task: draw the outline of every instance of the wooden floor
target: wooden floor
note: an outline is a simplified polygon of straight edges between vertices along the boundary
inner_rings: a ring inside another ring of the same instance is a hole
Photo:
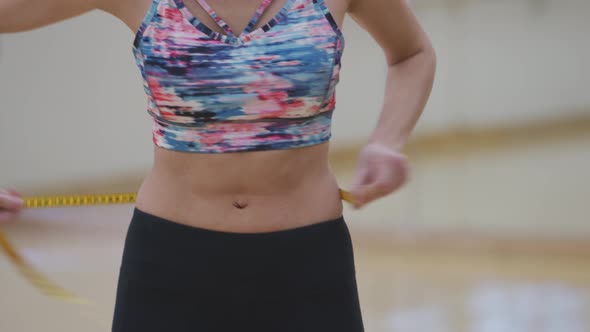
[[[502,253],[410,248],[394,249],[373,245],[352,227],[358,283],[366,331],[371,332],[447,332],[590,332],[590,266],[587,257],[553,254]],[[115,283],[125,229],[131,214],[132,205],[116,206],[25,211],[24,220],[20,226],[7,229],[15,243],[23,249],[25,256],[53,279],[78,294],[95,302],[95,307],[66,304],[46,297],[30,286],[5,259],[0,259],[0,281],[2,288],[0,299],[0,332],[29,332],[108,331],[113,307]]]

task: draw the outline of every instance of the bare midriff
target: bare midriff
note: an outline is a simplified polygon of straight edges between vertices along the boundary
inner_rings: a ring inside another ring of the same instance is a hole
[[[331,170],[328,159],[328,142],[317,145],[295,149],[211,154],[173,151],[154,146],[154,163],[139,189],[136,206],[140,210],[181,224],[220,231],[246,233],[265,232],[289,229],[334,219],[342,216],[342,204],[337,181]]]

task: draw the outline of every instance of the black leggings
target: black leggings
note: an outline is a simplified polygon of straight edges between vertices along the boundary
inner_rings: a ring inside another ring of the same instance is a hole
[[[211,230],[184,225],[147,213],[135,208],[126,239],[119,278],[112,332],[338,332],[364,332],[358,297],[352,244],[349,230],[343,217],[314,224],[285,230],[257,233],[236,233]]]

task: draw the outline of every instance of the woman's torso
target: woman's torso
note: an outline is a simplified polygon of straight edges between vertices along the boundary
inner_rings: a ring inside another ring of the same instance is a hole
[[[328,163],[328,142],[303,148],[248,152],[216,153],[196,153],[171,151],[154,145],[154,164],[141,185],[135,206],[143,211],[184,224],[210,229],[237,232],[261,232],[292,228],[339,217],[342,213],[342,206],[337,183]],[[247,8],[254,10],[261,0],[241,1],[239,6],[232,6],[232,2],[220,0],[207,0],[223,18],[238,31],[246,25],[251,16]],[[122,18],[132,30],[137,30],[152,0],[137,0],[127,18]],[[192,0],[184,0],[187,7],[197,18],[214,30],[221,31],[198,4]],[[338,25],[342,25],[348,1],[324,0]],[[286,0],[275,0],[259,21],[263,24],[269,20],[280,10]]]

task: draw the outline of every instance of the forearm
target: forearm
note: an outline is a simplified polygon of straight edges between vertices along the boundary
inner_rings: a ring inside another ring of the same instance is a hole
[[[433,49],[428,47],[397,63],[389,65],[385,87],[385,94],[383,106],[377,125],[370,137],[370,142],[379,142],[397,150],[402,148],[416,124],[426,104],[431,92],[433,83],[436,64],[436,57]]]

